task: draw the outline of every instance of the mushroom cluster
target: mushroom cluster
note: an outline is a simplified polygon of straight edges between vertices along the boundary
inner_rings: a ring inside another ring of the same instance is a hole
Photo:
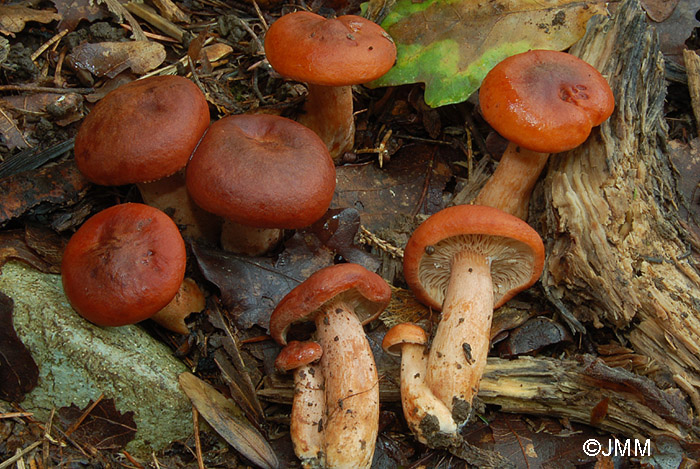
[[[356,264],[337,264],[317,271],[283,298],[272,313],[270,320],[270,333],[278,343],[286,346],[278,360],[278,367],[285,370],[302,367],[295,375],[295,392],[292,416],[292,436],[295,452],[305,466],[331,468],[370,468],[378,431],[379,409],[379,387],[377,371],[372,352],[362,326],[377,317],[387,305],[391,296],[390,286],[379,276]],[[297,359],[301,346],[293,343],[287,344],[287,335],[291,325],[304,321],[313,321],[316,327],[315,338],[321,350],[317,352],[303,350],[305,359]],[[309,366],[319,355],[321,360],[318,366]],[[294,360],[287,358],[292,351]]]
[[[418,300],[442,313],[428,356],[425,373],[425,383],[435,396],[448,408],[455,423],[460,427],[468,420],[486,362],[489,346],[489,332],[494,308],[503,304],[518,292],[534,284],[542,272],[544,261],[544,246],[539,234],[522,220],[493,207],[462,205],[447,208],[431,216],[416,229],[406,246],[404,258],[404,274],[406,281]]]

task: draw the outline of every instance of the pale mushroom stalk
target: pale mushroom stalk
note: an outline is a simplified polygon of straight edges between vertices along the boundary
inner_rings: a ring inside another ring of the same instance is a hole
[[[144,202],[167,213],[179,227],[183,237],[197,240],[201,240],[214,244],[219,240],[221,229],[221,220],[214,215],[199,208],[189,196],[186,189],[184,169],[174,174],[151,182],[140,182],[136,184]]]
[[[483,187],[474,201],[474,205],[482,205],[494,207],[523,219],[527,218],[529,203],[532,191],[539,177],[549,158],[549,153],[543,153],[529,150],[514,143],[510,142],[493,174]]]
[[[489,347],[489,334],[493,312],[493,290],[489,260],[482,254],[467,249],[454,256],[441,319],[434,337],[428,358],[426,382],[432,391],[450,410],[455,421],[460,425],[467,420],[471,412],[471,403],[478,390],[479,383],[485,366]]]
[[[494,308],[502,305],[520,291],[534,284],[541,274],[544,262],[544,245],[537,232],[521,219],[493,207],[474,205],[459,205],[444,209],[431,216],[416,229],[407,244],[404,254],[404,277],[419,301],[443,313],[428,356],[426,383],[433,392],[450,410],[457,425],[461,426],[470,416],[473,398],[477,391],[489,348],[489,333]]]
[[[352,90],[352,86],[329,86],[317,85],[309,83],[307,96],[304,108],[305,113],[298,118],[298,122],[306,126],[315,132],[327,146],[332,157],[335,161],[346,152],[352,151],[354,144],[355,123],[354,125]]]
[[[316,338],[323,349],[321,365],[324,375],[326,410],[326,418],[323,431],[326,462],[327,468],[369,468],[373,457],[378,428],[379,410],[379,392],[377,371],[372,353],[361,323],[350,307],[342,301],[334,301],[327,304],[320,310],[315,319],[317,329]]]
[[[298,368],[294,372],[294,395],[292,407],[292,418],[290,424],[290,431],[295,453],[305,466],[312,467],[318,466],[323,467],[323,434],[325,411],[325,398],[323,373],[318,365],[308,364]]]
[[[189,334],[189,330],[184,320],[192,313],[202,311],[206,305],[206,301],[204,295],[194,280],[190,278],[185,278],[179,288],[173,299],[162,309],[149,318],[169,330],[184,335]]]
[[[222,247],[225,251],[250,256],[260,256],[273,249],[281,240],[283,236],[284,230],[277,228],[259,228],[242,224],[229,220],[224,220],[222,225],[220,241]]]
[[[319,270],[293,289],[280,301],[270,317],[270,335],[280,344],[287,345],[286,335],[291,325],[308,320],[314,321],[316,328],[316,340],[322,353],[320,365],[323,375],[325,402],[323,425],[323,456],[326,468],[369,468],[374,453],[379,421],[379,396],[377,371],[373,355],[363,329],[363,324],[376,319],[390,301],[391,289],[383,278],[359,265],[350,263],[332,265]]]
[[[409,323],[403,323],[395,326],[388,331],[383,340],[382,347],[388,354],[397,355],[400,349],[401,359],[400,388],[403,412],[407,423],[414,436],[422,443],[432,448],[441,448],[450,447],[458,444],[461,439],[457,431],[457,427],[447,406],[435,396],[425,383],[427,366],[427,356],[425,348],[427,341],[427,334],[419,326]]]

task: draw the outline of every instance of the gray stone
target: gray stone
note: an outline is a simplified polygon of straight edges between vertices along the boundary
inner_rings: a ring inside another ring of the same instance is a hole
[[[150,336],[139,325],[107,328],[96,326],[83,319],[73,310],[64,295],[59,275],[41,273],[20,262],[11,262],[3,266],[0,275],[0,290],[14,300],[13,322],[18,335],[31,352],[40,369],[39,385],[20,402],[24,409],[35,413],[37,418],[46,420],[52,408],[74,405],[83,408],[103,394],[105,398],[113,398],[118,412],[133,411],[137,429],[136,437],[126,448],[130,453],[142,456],[163,448],[173,441],[186,438],[192,433],[191,403],[179,387],[177,378],[180,373],[187,370],[183,363],[173,357],[170,349]]]

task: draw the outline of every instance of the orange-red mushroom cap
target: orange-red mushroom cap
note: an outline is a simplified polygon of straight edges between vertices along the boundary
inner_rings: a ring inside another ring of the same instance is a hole
[[[118,326],[135,323],[148,318],[163,308],[174,298],[184,278],[186,263],[185,244],[174,222],[166,215],[157,209],[143,204],[128,203],[111,207],[100,212],[88,219],[70,239],[65,250],[61,267],[63,288],[70,303],[76,311],[89,321],[102,326]]]
[[[200,143],[186,169],[186,183],[188,192],[197,205],[205,210],[237,223],[253,227],[294,229],[308,226],[320,218],[329,208],[335,188],[335,168],[326,146],[317,135],[306,127],[292,120],[278,116],[258,114],[228,116],[213,123]]]
[[[405,344],[423,345],[427,344],[428,338],[425,330],[416,324],[408,323],[402,323],[394,326],[387,331],[382,341],[382,347],[385,352],[391,355],[401,355],[401,346]]]
[[[506,58],[495,66],[484,78],[478,95],[483,116],[498,133],[510,141],[527,149],[543,153],[556,153],[569,150],[582,144],[588,137],[592,128],[601,124],[612,114],[614,107],[614,96],[607,81],[593,66],[568,53],[546,50],[532,50]]]
[[[304,11],[299,11],[282,16],[272,24],[266,34],[265,41],[265,52],[270,65],[281,75],[299,81],[328,86],[345,86],[366,83],[382,76],[393,66],[396,56],[396,48],[392,39],[379,25],[359,16],[348,15],[329,20],[317,14]]]
[[[84,120],[75,138],[75,160],[80,171],[92,182],[103,185],[119,185],[154,181],[173,174],[185,166],[199,141],[210,123],[208,104],[203,94],[196,85],[186,78],[177,76],[157,76],[130,82],[108,93]]]
[[[472,205],[459,205],[444,209],[430,217],[415,230],[406,246],[404,254],[404,277],[417,299],[436,310],[441,310],[451,271],[451,260],[454,255],[466,249],[470,249],[487,257],[490,261],[494,296],[494,308],[502,305],[520,291],[534,284],[542,273],[544,262],[544,246],[539,234],[521,219],[492,207]]]
[[[289,371],[312,363],[320,359],[323,353],[322,347],[318,343],[310,341],[290,341],[279,353],[275,361],[275,368],[281,371]]]
[[[333,301],[340,300],[349,305],[363,324],[367,323],[375,319],[387,306],[391,297],[391,289],[385,280],[380,276],[357,264],[346,263],[329,266],[314,273],[308,279],[288,293],[279,303],[273,312],[270,319],[270,334],[279,344],[286,344],[286,335],[289,328],[292,324],[313,320],[320,309],[325,305]]]

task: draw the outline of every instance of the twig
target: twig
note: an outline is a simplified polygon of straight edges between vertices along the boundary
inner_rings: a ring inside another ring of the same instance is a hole
[[[101,394],[82,414],[65,432],[65,435],[68,436],[74,432],[91,412],[100,402],[104,398],[104,394]],[[50,421],[49,424],[50,426]]]
[[[45,87],[30,85],[15,84],[13,85],[0,85],[0,92],[7,91],[22,91],[46,93],[51,93],[62,94],[66,93],[89,94],[96,92],[94,88],[61,88]]]
[[[33,443],[27,447],[19,451],[13,456],[1,463],[0,464],[0,469],[4,469],[9,467],[23,457],[27,453],[33,450],[40,445],[43,441],[38,441]]]
[[[65,29],[56,34],[50,39],[38,48],[30,57],[33,62],[46,50],[53,44],[56,43],[66,35],[70,31],[67,29]]]
[[[29,412],[9,412],[7,413],[0,413],[0,420],[3,419],[9,418],[28,417],[33,416],[33,413]]]
[[[360,224],[359,231],[359,242],[362,244],[368,244],[377,248],[385,252],[394,258],[403,258],[404,252],[402,249],[393,245],[387,241],[380,238]]]
[[[205,469],[204,463],[202,457],[202,450],[199,432],[199,420],[198,418],[199,414],[195,406],[192,407],[193,421],[194,432],[195,446],[196,456],[198,464],[199,469]]]

